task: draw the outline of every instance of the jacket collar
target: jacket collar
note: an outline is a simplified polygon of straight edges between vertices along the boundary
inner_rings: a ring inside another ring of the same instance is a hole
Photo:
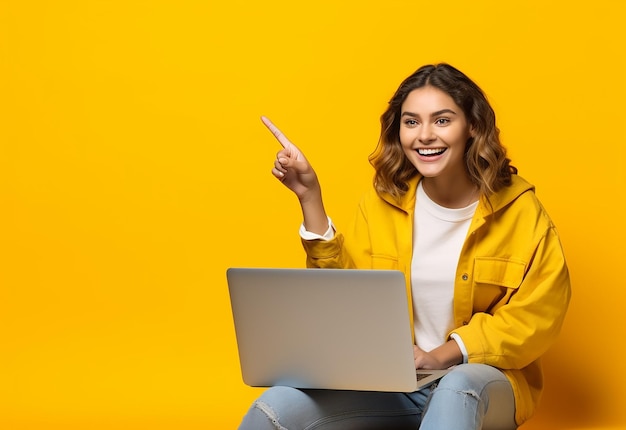
[[[519,176],[515,174],[512,177],[512,184],[503,188],[489,197],[488,201],[482,196],[476,212],[480,217],[484,218],[500,210],[518,198],[519,196],[528,191],[534,191],[535,187]],[[412,213],[415,207],[416,192],[417,186],[422,177],[419,173],[408,181],[409,189],[398,201],[386,193],[380,196],[388,203],[407,213]]]
[[[517,199],[520,196],[528,191],[534,192],[535,187],[519,176],[515,174],[511,176],[511,185],[505,187],[488,197],[488,201],[483,196],[477,209],[477,214],[485,218],[501,210]]]

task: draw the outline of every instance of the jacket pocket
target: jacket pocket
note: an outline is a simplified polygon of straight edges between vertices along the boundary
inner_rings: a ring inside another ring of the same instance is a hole
[[[526,264],[519,260],[514,260],[501,258],[483,257],[477,257],[474,262],[473,285],[474,283],[474,301],[473,299],[474,312],[486,312],[492,314],[500,307],[508,302],[512,296],[521,284],[524,278],[526,268]]]
[[[376,255],[371,255],[371,261],[372,269],[385,270],[400,270],[399,263],[398,259],[391,256],[383,255],[378,255],[374,254]]]

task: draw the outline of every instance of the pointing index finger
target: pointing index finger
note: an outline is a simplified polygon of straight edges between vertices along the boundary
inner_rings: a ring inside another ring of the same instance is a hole
[[[264,124],[272,133],[279,142],[283,147],[283,148],[287,148],[293,146],[293,145],[285,135],[265,116],[261,116],[261,119]]]

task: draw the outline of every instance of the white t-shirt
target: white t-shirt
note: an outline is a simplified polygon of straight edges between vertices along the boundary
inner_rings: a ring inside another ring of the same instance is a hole
[[[453,209],[442,207],[430,199],[425,192],[421,181],[418,185],[414,219],[413,254],[411,270],[412,297],[414,313],[414,326],[416,345],[428,352],[446,342],[448,333],[454,328],[453,312],[454,281],[460,253],[478,202],[471,204],[465,208]]]

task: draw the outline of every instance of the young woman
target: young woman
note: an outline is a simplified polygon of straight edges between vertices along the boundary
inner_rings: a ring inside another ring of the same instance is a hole
[[[415,368],[438,369],[457,365],[436,386],[413,393],[391,393],[296,389],[287,387],[271,387],[251,406],[239,429],[488,429],[515,429],[532,415],[543,387],[540,357],[554,341],[562,325],[570,298],[570,283],[567,267],[556,228],[534,194],[534,187],[518,176],[499,140],[494,113],[481,89],[464,74],[447,64],[425,65],[402,82],[381,118],[381,140],[370,160],[375,169],[374,188],[362,198],[352,227],[342,232],[334,227],[324,208],[319,180],[303,154],[266,118],[261,118],[283,147],[278,153],[271,173],[298,197],[305,218],[300,231],[309,267],[395,269],[405,272],[414,328]]]

